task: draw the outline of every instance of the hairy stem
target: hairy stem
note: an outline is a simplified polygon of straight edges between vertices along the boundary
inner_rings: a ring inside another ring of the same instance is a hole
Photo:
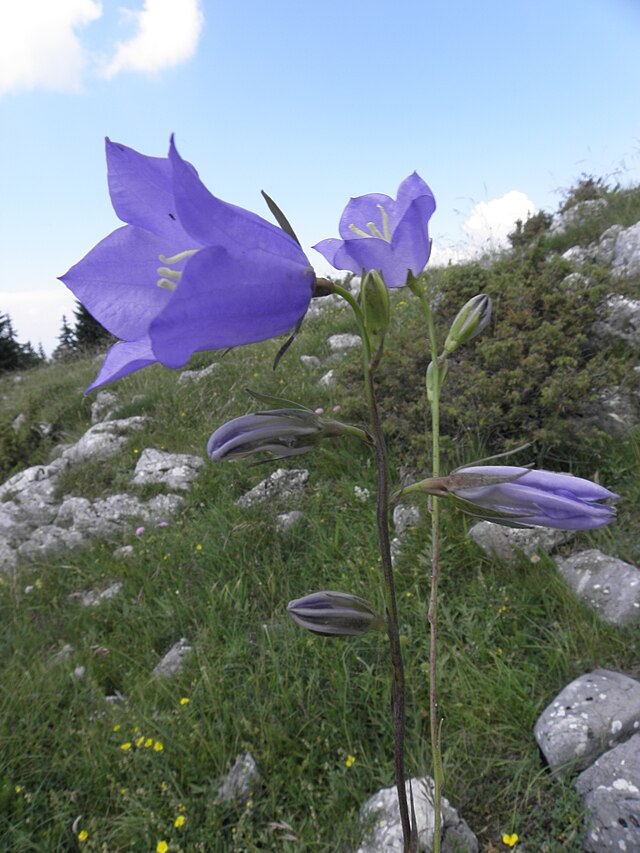
[[[437,648],[438,626],[437,618],[438,586],[440,572],[439,557],[439,544],[440,522],[438,497],[432,495],[430,499],[431,515],[431,576],[428,618],[430,628],[429,691],[430,713],[430,737],[432,750],[434,791],[434,828],[433,853],[440,853],[441,846],[440,827],[442,808],[442,795],[444,778],[441,747],[437,684]],[[431,349],[433,375],[428,394],[430,399],[432,426],[432,475],[435,479],[440,476],[440,434],[439,411],[440,392],[443,378],[443,367],[438,356],[435,324],[429,303],[420,284],[416,281],[410,286],[421,302],[427,323]]]

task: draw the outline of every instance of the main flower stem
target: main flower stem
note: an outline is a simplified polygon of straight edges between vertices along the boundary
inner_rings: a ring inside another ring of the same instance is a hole
[[[441,747],[437,684],[437,647],[438,625],[437,619],[438,583],[440,574],[439,555],[439,537],[440,529],[439,498],[431,495],[431,576],[428,618],[430,629],[430,657],[429,662],[430,736],[432,751],[434,790],[434,824],[433,853],[440,853],[441,845],[441,835],[442,793],[444,778]],[[430,306],[422,288],[418,282],[414,281],[411,288],[421,301],[427,324],[430,342],[433,376],[428,392],[430,399],[432,427],[432,475],[435,479],[440,476],[440,433],[439,410],[440,392],[443,379],[443,365],[439,363],[435,325]]]
[[[376,518],[385,590],[387,628],[392,666],[392,707],[394,738],[394,771],[404,843],[404,853],[415,853],[412,843],[411,823],[406,792],[404,758],[405,724],[405,681],[399,631],[397,604],[390,544],[389,521],[389,498],[388,465],[385,441],[377,403],[371,347],[362,312],[356,300],[348,291],[334,284],[332,289],[349,303],[353,310],[362,335],[365,390],[376,453],[377,467],[377,495]]]
[[[400,814],[403,832],[405,853],[411,853],[411,823],[406,794],[404,759],[405,715],[405,680],[399,632],[397,605],[390,546],[389,523],[388,473],[386,447],[379,415],[372,372],[368,370],[366,378],[369,389],[368,395],[371,421],[376,450],[377,464],[377,524],[386,595],[387,625],[392,665],[392,708],[394,727],[394,767]]]

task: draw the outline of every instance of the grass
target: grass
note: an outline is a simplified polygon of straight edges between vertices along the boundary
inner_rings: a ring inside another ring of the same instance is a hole
[[[360,843],[359,808],[368,797],[393,781],[388,649],[377,634],[346,643],[305,635],[286,618],[286,602],[314,589],[335,588],[361,595],[380,608],[384,605],[374,531],[374,503],[355,499],[354,485],[375,491],[375,470],[368,450],[346,439],[290,463],[310,470],[309,487],[300,502],[305,521],[285,535],[274,530],[274,506],[242,511],[234,501],[277,466],[206,465],[172,526],[123,533],[122,543],[134,546],[135,558],[118,562],[107,544],[27,567],[0,580],[2,691],[0,695],[0,851],[154,851],[163,840],[171,851],[349,851]],[[502,833],[517,832],[526,851],[580,850],[581,806],[570,781],[554,781],[544,766],[531,731],[538,715],[568,681],[598,666],[639,674],[640,636],[604,625],[573,597],[546,556],[508,566],[484,556],[467,537],[468,522],[446,508],[443,514],[440,673],[447,797],[478,835],[482,850],[500,850]],[[60,493],[94,497],[127,489],[139,453],[146,447],[201,454],[211,431],[225,420],[253,409],[244,387],[298,399],[311,407],[342,405],[346,421],[358,414],[357,351],[337,360],[338,384],[327,390],[316,381],[332,362],[325,343],[329,334],[355,330],[347,310],[334,308],[305,327],[277,373],[270,370],[276,342],[193,358],[193,370],[217,360],[221,366],[200,383],[178,384],[176,374],[155,366],[118,382],[119,416],[146,415],[150,421],[117,458],[73,469],[65,474]],[[3,459],[5,477],[29,463],[46,461],[55,443],[76,441],[90,425],[90,400],[81,395],[96,370],[95,360],[87,359],[0,379],[8,418],[26,411],[30,424],[51,423],[54,429],[18,460]],[[410,532],[396,569],[408,687],[407,765],[412,776],[429,773],[427,632],[429,530],[427,523]],[[638,518],[640,441],[632,436],[603,445],[598,464],[601,481],[622,495],[619,525],[576,538],[570,548],[596,547],[632,562],[640,559]],[[238,754],[252,752],[265,781],[245,805],[219,802],[219,784]],[[172,680],[150,678],[155,663],[183,636],[194,648],[181,674]],[[420,335],[418,314],[398,295],[390,351],[396,359],[408,337]],[[124,593],[96,608],[84,608],[71,593],[122,581]],[[427,439],[402,433],[402,416],[393,421],[391,458],[397,471],[406,447]],[[478,435],[451,448],[454,465],[475,457],[489,439]],[[297,355],[317,354],[326,361],[321,371],[303,367]],[[54,658],[67,643],[74,649],[66,659]],[[146,486],[145,497],[163,489]],[[119,693],[122,704],[104,701]]]

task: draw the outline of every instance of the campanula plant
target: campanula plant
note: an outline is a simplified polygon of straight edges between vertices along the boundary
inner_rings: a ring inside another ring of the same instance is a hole
[[[87,310],[119,340],[109,351],[98,375],[88,391],[156,362],[175,369],[183,366],[194,352],[243,345],[271,338],[293,329],[307,311],[314,284],[314,272],[297,242],[286,232],[251,212],[218,199],[207,190],[194,168],[179,155],[172,137],[168,158],[147,157],[121,144],[106,140],[109,191],[115,212],[127,224],[107,236],[61,278]]]
[[[362,339],[362,367],[369,422],[364,429],[326,418],[295,401],[249,392],[268,407],[216,426],[206,448],[213,463],[265,456],[278,460],[315,450],[325,438],[356,437],[374,450],[377,474],[376,521],[380,555],[383,615],[360,596],[338,591],[300,591],[300,597],[289,603],[288,614],[297,625],[321,636],[356,638],[372,630],[386,631],[391,659],[391,703],[394,746],[394,770],[405,853],[417,851],[418,832],[405,779],[405,681],[389,523],[390,509],[397,502],[418,493],[428,493],[431,520],[429,621],[429,720],[434,796],[432,851],[439,852],[444,777],[440,734],[443,717],[438,702],[438,607],[440,506],[443,500],[469,514],[503,524],[589,531],[615,520],[615,511],[606,501],[618,497],[602,486],[570,475],[515,466],[471,464],[443,476],[440,471],[440,399],[448,373],[451,354],[491,328],[492,304],[487,294],[478,294],[461,307],[447,333],[437,328],[436,317],[424,289],[424,268],[430,256],[429,222],[436,204],[429,186],[415,172],[401,183],[395,199],[379,192],[351,199],[340,220],[340,239],[325,239],[315,246],[334,267],[363,275],[358,299],[339,283],[323,282],[322,293],[336,293],[350,305]],[[280,229],[252,213],[217,199],[203,186],[194,169],[179,156],[172,139],[168,158],[152,158],[107,141],[109,186],[114,208],[126,225],[107,237],[62,278],[80,300],[107,329],[122,339],[109,352],[93,388],[156,362],[175,368],[184,365],[194,351],[252,343],[284,333],[301,322],[314,291],[315,276],[285,217],[275,210]],[[431,477],[406,486],[391,496],[384,425],[379,413],[377,383],[393,309],[388,290],[405,286],[414,294],[424,314],[430,362],[425,375],[426,400],[431,416]]]

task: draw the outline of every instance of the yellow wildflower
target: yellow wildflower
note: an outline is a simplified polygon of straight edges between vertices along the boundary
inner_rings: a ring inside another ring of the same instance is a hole
[[[81,830],[78,834],[77,838],[79,842],[84,842],[89,836],[89,834],[87,830]]]
[[[169,847],[166,841],[162,840],[157,843],[156,849],[156,853],[166,853],[169,849]]]
[[[121,724],[117,724],[113,726],[113,731],[116,732],[120,730],[121,726]]]
[[[187,705],[190,701],[189,697],[182,697],[180,700],[180,705],[185,706],[183,705]]]
[[[508,834],[504,833],[502,837],[502,843],[509,847],[514,847],[518,842],[519,838],[516,833]]]
[[[120,745],[120,749],[124,751],[130,750],[132,746],[132,742],[126,742]]]
[[[144,742],[144,746],[145,748],[149,748],[151,747],[153,743],[153,739],[151,738],[147,738]]]
[[[164,749],[163,745],[160,741],[156,741],[153,748],[155,752],[159,752],[163,750]]]
[[[348,754],[346,758],[345,763],[346,767],[348,768],[352,767],[356,760],[356,757],[350,754]]]
[[[186,819],[184,815],[180,814],[176,818],[174,822],[174,826],[175,828],[179,828],[183,826],[185,822]]]
[[[145,740],[145,739],[144,735],[142,735],[136,739],[136,747],[140,748],[143,744]]]

